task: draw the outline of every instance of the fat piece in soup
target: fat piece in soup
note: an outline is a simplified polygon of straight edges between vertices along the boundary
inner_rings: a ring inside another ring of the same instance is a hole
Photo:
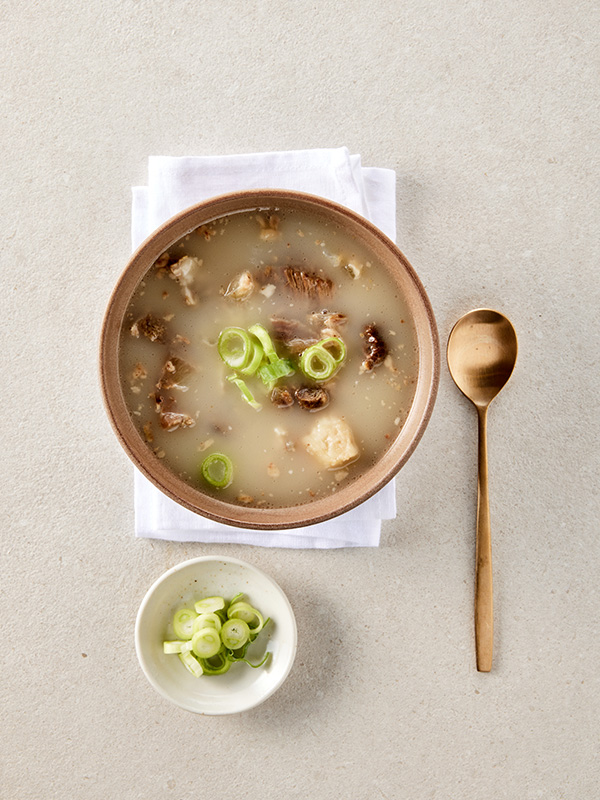
[[[331,222],[305,212],[271,209],[247,211],[218,218],[185,236],[160,257],[140,283],[131,300],[121,334],[119,367],[123,391],[134,423],[154,456],[194,487],[229,502],[260,507],[296,506],[335,492],[373,465],[396,437],[408,414],[414,397],[417,367],[416,336],[405,304],[389,275]]]

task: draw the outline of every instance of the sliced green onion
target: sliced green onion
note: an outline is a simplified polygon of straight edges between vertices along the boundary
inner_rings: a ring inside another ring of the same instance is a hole
[[[230,618],[224,624],[220,633],[222,643],[227,648],[233,650],[241,648],[248,640],[250,636],[250,630],[248,625],[244,620],[240,619]]]
[[[223,597],[219,596],[210,596],[202,599],[196,602],[194,606],[195,609],[198,614],[212,614],[225,608],[225,601]]]
[[[219,651],[222,645],[219,633],[214,627],[205,627],[193,634],[192,641],[192,649],[194,654],[199,658],[209,658],[216,655]]]
[[[253,334],[261,343],[264,353],[269,362],[273,363],[279,359],[275,347],[267,330],[261,324],[254,324],[249,329],[249,333]]]
[[[332,377],[338,367],[333,356],[324,348],[317,344],[309,347],[302,352],[299,363],[301,371],[308,377],[316,381],[321,382],[327,380]]]
[[[193,629],[193,633],[195,633],[202,628],[207,627],[213,627],[219,632],[223,624],[221,618],[215,613],[200,613],[198,617],[194,620]]]
[[[188,671],[196,677],[203,675],[218,675],[226,673],[234,662],[244,662],[253,668],[258,668],[266,662],[270,654],[268,651],[259,663],[254,663],[246,657],[249,645],[256,639],[269,619],[263,620],[261,613],[248,602],[243,600],[244,593],[237,593],[229,603],[221,596],[204,597],[194,602],[194,608],[182,608],[175,612],[172,623],[178,638],[163,641],[163,653],[177,655]]]
[[[262,345],[257,341],[251,340],[252,354],[248,364],[239,370],[242,374],[250,376],[255,374],[263,361],[264,357],[265,357]]]
[[[183,608],[175,612],[173,619],[173,627],[175,635],[179,640],[188,640],[192,638],[193,632],[193,624],[197,615],[194,610],[187,608]]]
[[[264,621],[262,626],[258,631],[252,630],[250,634],[249,643],[253,642],[257,637],[262,629],[270,622],[270,617],[265,620]]]
[[[243,602],[237,602],[229,607],[227,614],[229,619],[240,619],[247,623],[251,633],[256,634],[261,630],[264,624],[263,618],[259,611],[252,607],[249,603]]]
[[[202,463],[201,468],[201,472],[204,479],[212,486],[219,489],[226,488],[231,484],[233,476],[233,466],[231,461],[226,455],[219,453],[213,453],[206,457]]]
[[[228,327],[223,330],[220,335],[218,340],[217,347],[219,354],[224,362],[234,369],[241,369],[247,366],[251,359],[253,354],[253,346],[249,335],[244,329],[237,327]]]
[[[203,670],[206,675],[218,675],[226,673],[230,668],[233,662],[227,655],[227,653],[224,648],[214,656],[208,659],[199,659]]]
[[[244,381],[235,374],[227,376],[227,380],[238,386],[244,400],[252,407],[256,410],[261,410],[262,406],[258,401],[256,401],[252,393]]]
[[[336,336],[334,336],[321,340],[317,344],[325,349],[333,358],[337,365],[341,365],[346,357],[346,348],[345,344],[341,338]]]
[[[163,641],[163,652],[166,654],[177,654],[183,652],[183,648],[188,643],[184,641]]]
[[[234,650],[230,649],[227,650],[228,658],[232,661],[241,661],[245,658],[246,652],[251,642],[250,638],[242,647]]]
[[[203,668],[199,662],[192,653],[188,651],[189,652],[179,653],[178,656],[179,658],[191,674],[196,677],[200,677],[203,673]]]
[[[345,360],[346,356],[346,347],[343,341],[338,337],[328,337],[305,349],[301,355],[299,365],[302,372],[308,377],[319,382],[325,381],[332,377]]]
[[[261,379],[269,389],[273,388],[275,384],[280,378],[292,375],[295,371],[290,361],[287,359],[278,358],[278,360],[260,367],[258,374]]]
[[[260,662],[255,664],[251,662],[245,658],[236,659],[236,661],[241,661],[247,664],[253,668],[258,668],[265,664],[265,663],[271,654],[268,651]]]

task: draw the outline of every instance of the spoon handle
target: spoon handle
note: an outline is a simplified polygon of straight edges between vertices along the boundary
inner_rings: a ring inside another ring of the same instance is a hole
[[[487,407],[478,406],[478,492],[477,515],[476,552],[475,624],[477,670],[481,672],[490,672],[492,665],[493,643],[493,587],[492,572],[491,531],[489,509],[487,451]]]

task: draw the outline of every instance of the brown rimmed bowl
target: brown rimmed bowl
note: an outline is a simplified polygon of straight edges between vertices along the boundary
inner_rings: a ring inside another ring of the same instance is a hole
[[[356,213],[327,199],[299,192],[266,189],[232,193],[213,198],[184,210],[165,223],[143,242],[130,259],[110,298],[102,329],[100,349],[100,380],[108,417],[123,448],[135,465],[158,489],[178,503],[194,512],[218,522],[244,528],[269,530],[286,529],[318,523],[337,516],[355,507],[377,492],[395,476],[411,455],[423,434],[431,415],[438,387],[440,363],[438,334],[431,304],[416,273],[398,247],[374,225]],[[130,300],[140,281],[161,254],[183,237],[200,226],[224,215],[270,207],[281,209],[298,209],[324,217],[361,243],[392,277],[408,306],[417,335],[418,369],[416,392],[407,420],[379,461],[352,482],[332,495],[293,507],[258,508],[242,506],[222,501],[191,486],[168,469],[150,450],[133,423],[126,405],[119,378],[119,345],[121,329]]]

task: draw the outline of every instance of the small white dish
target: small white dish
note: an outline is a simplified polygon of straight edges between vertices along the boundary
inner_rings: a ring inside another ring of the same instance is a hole
[[[149,589],[139,608],[135,629],[135,645],[139,662],[150,684],[164,697],[180,707],[189,711],[206,715],[222,715],[238,713],[255,707],[272,695],[284,682],[293,664],[297,645],[297,630],[293,610],[282,589],[260,569],[238,559],[221,556],[205,556],[186,561],[165,572]],[[163,641],[167,638],[173,614],[178,608],[189,606],[202,597],[218,595],[229,599],[243,591],[250,603],[271,620],[247,651],[249,659],[258,661],[267,650],[272,654],[264,666],[255,669],[243,663],[235,663],[224,675],[195,677],[188,672],[177,656],[163,654]]]

